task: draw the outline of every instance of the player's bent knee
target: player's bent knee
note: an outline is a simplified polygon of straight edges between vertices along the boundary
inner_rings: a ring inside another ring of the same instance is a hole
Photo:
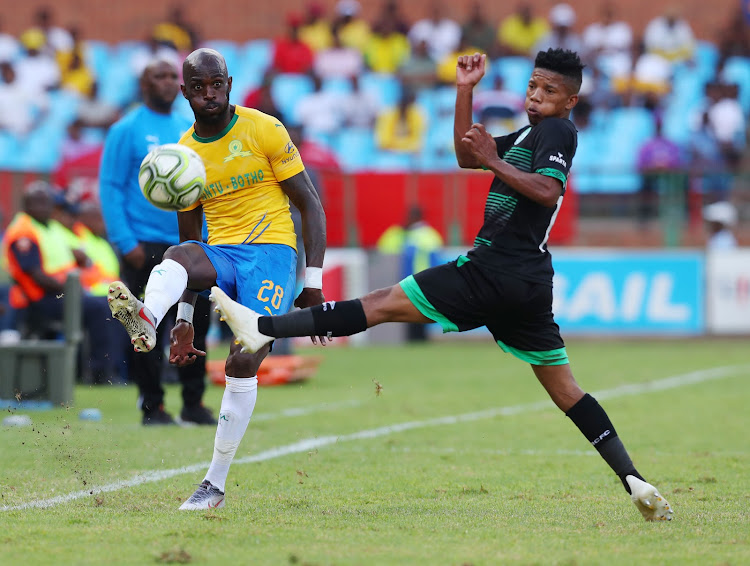
[[[225,369],[226,375],[237,377],[252,377],[257,375],[259,367],[269,351],[269,346],[266,346],[254,354],[241,352],[241,346],[233,343],[230,349],[230,353],[225,362]]]

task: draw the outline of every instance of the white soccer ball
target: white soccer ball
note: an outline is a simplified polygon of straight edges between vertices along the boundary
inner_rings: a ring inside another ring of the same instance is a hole
[[[140,187],[146,199],[155,206],[163,210],[176,211],[189,207],[198,201],[206,183],[206,170],[201,158],[194,150],[184,145],[173,143],[160,145],[148,153],[141,163],[138,178]]]

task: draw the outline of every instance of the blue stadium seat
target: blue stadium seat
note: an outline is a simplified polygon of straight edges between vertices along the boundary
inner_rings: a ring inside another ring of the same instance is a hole
[[[0,131],[0,170],[18,170],[22,169],[22,153],[23,149],[21,144],[17,137],[11,133]]]
[[[322,81],[322,90],[328,92],[339,94],[349,94],[353,91],[350,79],[341,77],[332,77],[334,78],[329,78]]]
[[[232,41],[219,39],[202,41],[201,47],[204,47],[216,50],[225,58],[229,74],[232,75],[238,70],[239,64],[239,49],[236,43]]]
[[[333,139],[334,149],[338,157],[340,163],[343,170],[350,171],[366,169],[371,169],[375,152],[375,145],[374,134],[371,129],[361,128],[345,128],[340,131],[338,135]]]
[[[261,84],[263,77],[271,64],[273,55],[273,45],[271,40],[253,40],[239,47],[237,51],[237,60],[238,68],[230,72],[234,78],[235,87],[242,87],[243,90],[256,87]]]
[[[505,88],[520,95],[524,95],[533,67],[533,61],[525,57],[500,57],[492,65],[493,73],[500,75],[503,79]]]
[[[275,77],[271,86],[271,94],[275,103],[285,118],[287,122],[293,123],[294,109],[299,100],[314,90],[312,79],[308,76],[299,74],[283,73],[276,76]]]
[[[713,43],[705,41],[697,41],[694,53],[694,59],[697,72],[707,79],[714,76],[719,57],[719,50]]]
[[[372,93],[380,103],[381,107],[387,107],[396,105],[401,97],[401,85],[398,79],[395,75],[368,72],[363,74],[360,78],[359,82],[360,88],[363,91]]]
[[[106,42],[93,40],[86,40],[86,46],[89,59],[87,62],[91,67],[95,74],[97,80],[108,72],[111,61],[110,47]]]

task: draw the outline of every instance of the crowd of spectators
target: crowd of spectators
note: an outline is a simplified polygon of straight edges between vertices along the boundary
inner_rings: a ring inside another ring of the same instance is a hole
[[[626,144],[620,154],[629,158],[607,166],[610,171],[630,175],[631,182],[602,183],[595,171],[581,182],[584,191],[633,192],[639,148],[658,130],[679,149],[681,164],[696,163],[705,170],[736,171],[745,148],[746,117],[750,108],[750,43],[746,13],[728,14],[727,25],[715,43],[696,41],[690,23],[676,6],[649,22],[640,38],[620,12],[625,8],[610,0],[603,0],[599,19],[583,25],[571,4],[559,3],[543,14],[523,0],[512,14],[495,23],[485,15],[481,2],[474,3],[463,22],[450,17],[442,0],[433,1],[424,17],[412,22],[403,17],[398,0],[384,0],[372,21],[364,20],[358,0],[340,0],[331,11],[313,0],[300,11],[286,14],[284,34],[275,38],[254,38],[252,51],[226,41],[205,41],[178,6],[170,9],[165,19],[150,30],[145,41],[128,43],[127,49],[109,45],[109,57],[103,57],[101,43],[87,41],[76,27],[60,28],[50,7],[38,10],[33,25],[17,38],[0,30],[0,149],[5,149],[0,168],[55,170],[101,143],[103,132],[137,100],[136,81],[147,62],[158,56],[179,63],[187,52],[199,45],[224,47],[234,80],[233,101],[273,114],[289,126],[302,127],[302,135],[338,156],[342,169],[378,168],[443,169],[452,167],[450,126],[456,56],[479,51],[488,54],[488,74],[475,94],[475,118],[486,123],[493,134],[500,135],[524,125],[523,93],[535,52],[554,46],[577,50],[587,66],[578,110],[573,118],[581,132],[581,153],[576,160],[579,173],[595,165],[586,147],[602,148],[601,134],[609,129],[608,144]],[[611,117],[619,113],[643,127],[617,142]],[[16,158],[40,139],[53,148],[48,162]]]

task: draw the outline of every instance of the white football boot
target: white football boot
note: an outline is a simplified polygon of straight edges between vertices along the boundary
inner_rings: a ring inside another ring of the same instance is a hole
[[[204,480],[199,486],[197,490],[179,507],[179,510],[205,510],[225,507],[225,494],[207,480]]]
[[[110,284],[108,292],[108,303],[113,317],[122,323],[129,335],[136,352],[149,352],[156,346],[156,331],[154,317],[139,299],[120,281],[116,281]]]
[[[668,521],[673,519],[673,510],[667,501],[657,490],[653,485],[639,479],[632,475],[627,475],[626,480],[631,490],[631,498],[634,503],[643,516],[646,521]]]
[[[261,315],[250,309],[234,301],[218,287],[214,286],[211,291],[210,300],[215,303],[215,311],[219,313],[222,321],[225,321],[233,332],[237,343],[242,344],[242,353],[255,353],[275,338],[261,334],[258,328],[258,320]]]

